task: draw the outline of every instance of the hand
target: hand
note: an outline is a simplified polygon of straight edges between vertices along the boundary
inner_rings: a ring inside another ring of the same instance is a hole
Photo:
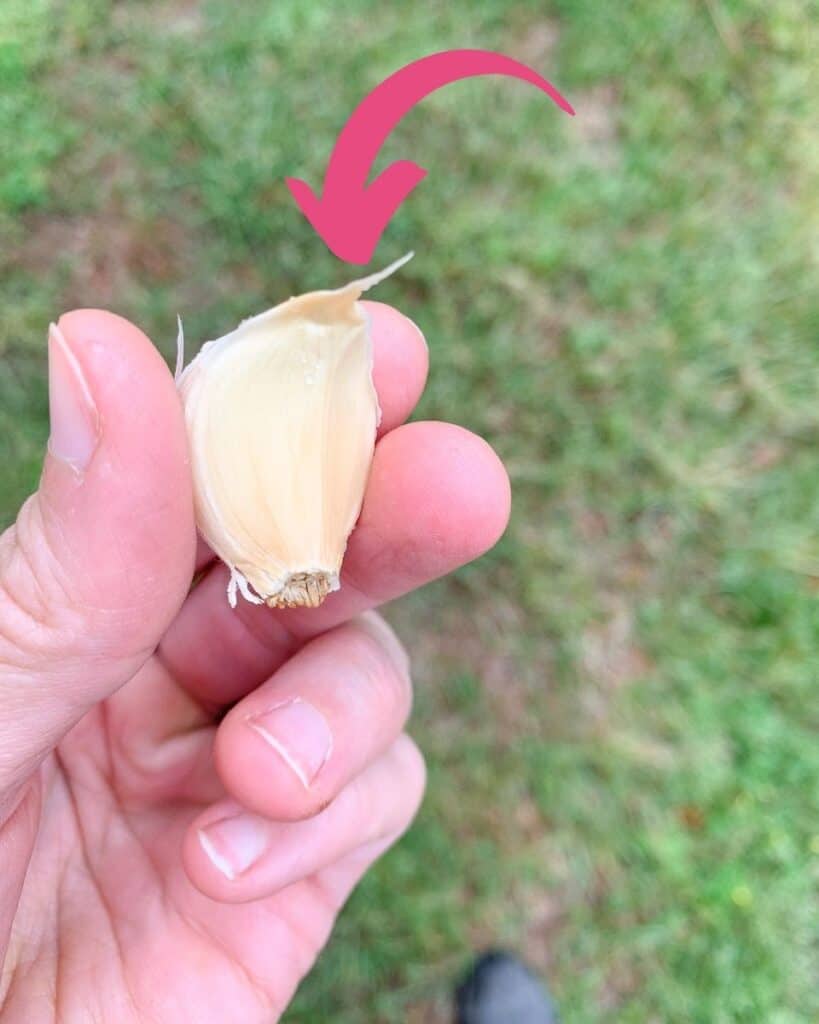
[[[442,422],[401,425],[423,390],[428,356],[418,329],[388,306],[367,302],[373,325],[376,383],[384,415],[365,502],[345,560],[342,589],[316,611],[274,612],[242,603],[232,612],[225,597],[227,573],[196,541],[184,425],[174,383],[161,357],[140,330],[112,314],[87,310],[64,315],[49,340],[51,435],[40,487],[0,541],[0,996],[1,1021],[268,1023],[277,1019],[326,940],[338,911],[365,870],[407,827],[421,799],[424,775],[422,756],[403,731],[411,698],[407,656],[388,626],[369,609],[455,568],[491,547],[507,523],[509,492],[504,470],[484,441]]]

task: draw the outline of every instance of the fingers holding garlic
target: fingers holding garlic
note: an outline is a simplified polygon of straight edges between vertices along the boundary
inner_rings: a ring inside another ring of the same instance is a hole
[[[379,411],[372,375],[372,346],[367,321],[358,299],[363,292],[408,260],[408,255],[382,272],[335,290],[313,292],[291,299],[239,325],[233,332],[206,344],[179,377],[191,452],[197,525],[205,540],[231,570],[228,598],[234,606],[239,592],[248,601],[276,607],[317,606],[337,588],[347,539],[359,515],[374,448]]]

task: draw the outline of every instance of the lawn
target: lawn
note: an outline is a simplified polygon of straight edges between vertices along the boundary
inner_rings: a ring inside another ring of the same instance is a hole
[[[375,266],[414,248],[416,259],[377,292],[419,322],[431,343],[431,379],[417,416],[454,419],[487,437],[508,462],[515,506],[507,537],[482,561],[387,610],[413,650],[418,692],[413,729],[430,762],[430,789],[417,825],[356,892],[328,949],[287,1017],[288,1024],[446,1024],[448,987],[476,948],[514,946],[548,977],[567,1022],[809,1022],[819,1019],[819,478],[819,265],[819,142],[815,131],[819,34],[809,3],[672,0],[457,0],[413,3],[190,0],[2,0],[0,27],[0,519],[6,524],[36,480],[46,432],[45,325],[72,305],[105,305],[141,323],[170,359],[178,311],[190,339],[204,340],[293,292],[342,282],[349,275],[299,215],[282,180],[291,173],[318,184],[335,136],[362,95],[403,63],[448,46],[485,46],[525,60],[554,81],[578,109],[572,120],[523,83],[487,78],[452,85],[415,108],[387,142],[378,165],[409,155],[431,171],[388,227]]]

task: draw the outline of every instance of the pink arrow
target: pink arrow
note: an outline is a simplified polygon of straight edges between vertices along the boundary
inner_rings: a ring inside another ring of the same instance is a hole
[[[411,160],[393,162],[368,187],[367,178],[379,150],[389,134],[410,109],[432,92],[448,84],[467,77],[492,74],[509,76],[529,82],[545,93],[563,110],[574,116],[574,109],[550,83],[525,64],[495,52],[461,48],[433,54],[406,65],[383,81],[355,109],[339,135],[329,161],[320,198],[303,179],[287,178],[286,183],[299,207],[332,252],[346,262],[361,264],[369,262],[389,221],[399,206],[427,174],[426,170]]]

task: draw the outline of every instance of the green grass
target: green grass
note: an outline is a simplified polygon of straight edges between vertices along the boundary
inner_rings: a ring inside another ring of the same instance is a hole
[[[399,65],[449,45],[495,48],[533,63],[566,93],[579,112],[571,121],[523,84],[485,79],[452,85],[410,113],[388,142],[378,163],[411,155],[431,173],[394,219],[377,254],[379,265],[414,247],[417,258],[378,293],[417,319],[430,339],[433,372],[419,415],[452,418],[485,435],[507,459],[514,485],[514,520],[502,545],[478,564],[390,610],[415,652],[419,695],[414,730],[430,760],[430,792],[416,827],[360,888],[288,1018],[291,1024],[447,1021],[446,990],[474,948],[498,942],[516,947],[547,974],[567,1021],[811,1022],[819,1017],[819,698],[819,471],[819,316],[815,241],[819,220],[819,144],[810,118],[819,89],[810,4],[708,0],[703,3],[459,0],[450,3],[142,2],[7,0],[0,11],[0,132],[0,227],[0,516],[7,522],[35,479],[45,434],[44,343],[46,322],[70,305],[107,305],[141,323],[169,355],[179,310],[190,338],[209,337],[295,290],[342,281],[345,273],[297,213],[282,180],[292,173],[318,184],[336,133],[363,94]]]

